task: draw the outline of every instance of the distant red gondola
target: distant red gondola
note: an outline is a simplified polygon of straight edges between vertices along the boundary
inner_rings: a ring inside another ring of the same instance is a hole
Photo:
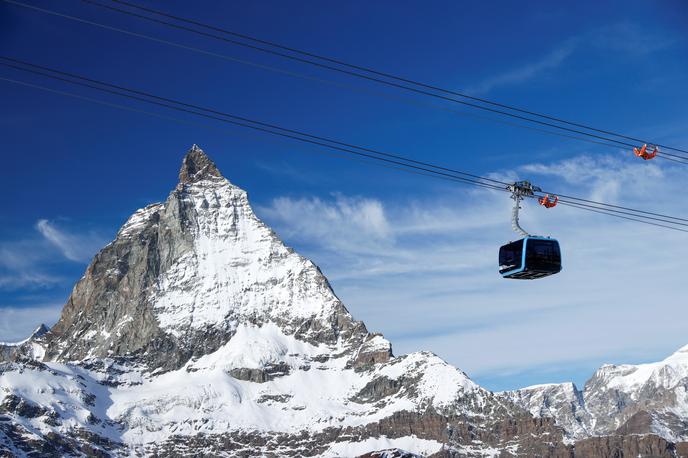
[[[634,147],[633,149],[636,156],[640,157],[645,160],[649,160],[655,157],[659,151],[658,147],[653,145],[649,145],[649,147],[652,151],[648,153],[648,145],[644,144],[640,149]]]

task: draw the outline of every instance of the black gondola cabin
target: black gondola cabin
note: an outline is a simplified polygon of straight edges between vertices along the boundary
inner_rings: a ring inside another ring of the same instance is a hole
[[[555,274],[561,271],[561,256],[559,244],[557,240],[546,237],[529,236],[520,240],[506,244],[499,249],[499,263],[500,273],[504,278],[517,279],[536,279]]]

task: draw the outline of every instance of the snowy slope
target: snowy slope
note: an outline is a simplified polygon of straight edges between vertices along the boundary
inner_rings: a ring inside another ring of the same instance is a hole
[[[315,265],[287,248],[255,215],[249,205],[246,192],[228,182],[225,178],[209,176],[187,187],[180,203],[190,207],[196,216],[192,249],[176,260],[161,277],[159,287],[154,290],[150,299],[160,326],[165,332],[178,336],[188,329],[200,329],[226,323],[228,316],[236,321],[250,316],[299,323],[308,318],[321,319],[336,312],[339,302]]]

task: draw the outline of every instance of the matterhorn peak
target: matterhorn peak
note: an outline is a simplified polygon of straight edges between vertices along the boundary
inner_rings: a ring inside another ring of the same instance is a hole
[[[179,174],[180,183],[194,183],[210,177],[214,177],[221,178],[222,176],[215,164],[198,145],[193,144],[185,156]]]
[[[179,183],[164,202],[148,206],[135,212],[118,232],[116,239],[98,253],[68,300],[60,319],[49,334],[51,342],[47,355],[48,360],[73,361],[91,358],[123,357],[154,370],[176,370],[191,359],[211,353],[225,346],[242,326],[277,325],[282,332],[303,342],[332,345],[337,343],[358,349],[367,335],[366,327],[354,321],[316,266],[287,247],[253,212],[245,191],[229,183],[199,146],[193,145],[183,159]]]

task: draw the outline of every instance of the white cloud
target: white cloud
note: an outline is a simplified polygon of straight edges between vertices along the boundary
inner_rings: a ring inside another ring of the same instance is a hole
[[[83,263],[88,261],[98,249],[105,244],[105,239],[92,232],[71,233],[59,228],[53,223],[42,218],[36,224],[37,233],[32,237],[28,237],[24,239],[0,242],[0,290],[43,289],[53,288],[70,281],[59,274],[55,266],[66,260]]]
[[[688,315],[685,309],[688,285],[683,281],[687,235],[561,206],[549,210],[528,202],[522,213],[523,226],[534,233],[555,235],[562,243],[564,271],[556,276],[533,282],[504,281],[495,270],[498,246],[517,237],[510,230],[509,213],[511,202],[507,194],[478,190],[449,188],[439,199],[400,202],[338,196],[330,200],[279,198],[259,213],[299,250],[321,265],[337,292],[357,319],[363,319],[371,330],[384,332],[401,352],[429,349],[470,373],[486,376],[545,366],[562,367],[573,361],[597,361],[601,364],[617,358],[663,356],[688,343],[683,331]],[[553,181],[558,192],[677,215],[688,215],[688,202],[671,197],[680,195],[686,170],[666,164],[659,166],[632,158],[599,155],[578,157],[550,164],[524,166],[515,174],[547,187]],[[355,222],[366,218],[356,213],[370,207],[383,223],[369,226]]]
[[[392,235],[384,210],[380,202],[371,199],[346,197],[336,194],[331,202],[325,202],[316,197],[304,199],[276,198],[270,206],[260,210],[270,219],[290,222],[284,235],[320,244],[329,250],[337,252],[342,251],[357,253],[369,252],[386,243]]]
[[[6,307],[4,306],[0,308],[0,342],[8,342],[10,343],[20,341],[30,336],[33,331],[41,324],[45,324],[51,327],[58,319],[62,308],[62,304],[50,305],[43,305],[24,307]]]
[[[69,233],[60,229],[53,223],[45,219],[41,219],[36,224],[36,229],[40,232],[42,236],[61,252],[63,256],[72,261],[79,262],[86,262],[91,259],[98,249],[104,245],[104,240],[93,233],[77,234]]]

